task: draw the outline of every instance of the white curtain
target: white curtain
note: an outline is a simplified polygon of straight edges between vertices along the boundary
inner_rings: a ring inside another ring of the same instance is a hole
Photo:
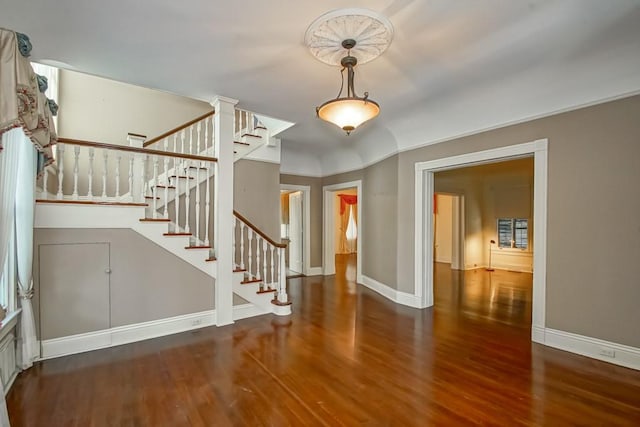
[[[33,144],[25,138],[20,144],[20,167],[17,180],[17,192],[15,205],[16,255],[17,261],[18,283],[18,292],[22,309],[20,326],[22,370],[32,366],[33,362],[39,353],[36,336],[35,325],[32,303],[33,291],[32,269],[33,259],[33,232],[35,209],[35,185],[37,161],[37,153]]]
[[[21,128],[16,128],[2,134],[2,145],[3,149],[0,153],[0,265],[4,265],[9,249],[9,245],[13,240],[15,206],[17,178],[19,167],[20,149],[22,145],[34,146],[30,141],[25,145],[25,135]],[[0,381],[0,426],[10,426],[4,396],[2,381]],[[9,279],[9,285],[12,285]]]
[[[346,236],[348,252],[353,253],[357,252],[357,226],[354,211],[354,205],[350,205],[348,225],[345,234]]]

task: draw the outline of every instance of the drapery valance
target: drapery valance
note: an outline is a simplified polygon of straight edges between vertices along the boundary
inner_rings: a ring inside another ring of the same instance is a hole
[[[346,205],[353,205],[357,204],[357,195],[337,194],[340,199],[340,214],[343,215],[345,211]]]
[[[40,89],[44,82],[35,74],[27,57],[31,47],[27,36],[0,28],[0,136],[11,129],[21,127],[41,154],[40,167],[53,161],[52,147],[57,140],[52,114],[58,109],[54,102],[47,99]],[[2,144],[0,139],[0,150],[2,150]]]

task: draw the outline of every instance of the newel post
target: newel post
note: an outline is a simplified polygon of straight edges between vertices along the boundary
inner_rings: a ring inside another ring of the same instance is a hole
[[[142,170],[144,169],[143,154],[135,153],[133,156],[133,163],[132,167],[133,173],[131,187],[129,190],[131,202],[135,202],[144,203],[143,190],[144,183]],[[132,147],[143,148],[143,144],[147,136],[129,133],[127,136],[128,145]]]
[[[223,97],[216,97],[211,103],[215,110],[214,119],[214,151],[218,160],[214,166],[214,253],[217,259],[216,264],[217,271],[215,288],[216,324],[219,326],[233,323],[233,272],[234,268],[232,251],[233,243],[233,219],[234,157],[234,125],[236,100]]]

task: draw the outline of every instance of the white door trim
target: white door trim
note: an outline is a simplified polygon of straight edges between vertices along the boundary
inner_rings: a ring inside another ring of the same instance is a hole
[[[280,184],[280,190],[302,191],[303,195],[302,205],[303,215],[303,267],[305,275],[311,275],[310,266],[310,197],[311,187],[303,185]]]
[[[533,221],[534,225],[533,274],[532,337],[533,342],[544,343],[545,317],[547,213],[547,197],[548,139],[542,139],[531,142],[444,158],[415,164],[415,256],[414,264],[415,270],[415,283],[414,292],[422,307],[433,306],[433,221],[431,213],[433,210],[434,172],[526,156],[534,154],[534,204]]]
[[[350,188],[356,188],[358,200],[357,221],[357,270],[356,279],[358,283],[363,283],[362,270],[362,260],[363,256],[362,243],[362,204],[363,200],[362,193],[362,180],[358,180],[348,182],[323,186],[323,274],[328,275],[335,274],[334,225],[334,214],[333,209],[334,205],[333,192]]]

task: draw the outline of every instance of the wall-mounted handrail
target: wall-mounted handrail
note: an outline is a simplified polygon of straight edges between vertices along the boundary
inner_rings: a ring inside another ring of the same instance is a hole
[[[183,130],[194,124],[198,122],[214,115],[216,111],[211,111],[187,122],[181,125],[147,141],[143,142],[143,147],[147,147],[165,138]]]

